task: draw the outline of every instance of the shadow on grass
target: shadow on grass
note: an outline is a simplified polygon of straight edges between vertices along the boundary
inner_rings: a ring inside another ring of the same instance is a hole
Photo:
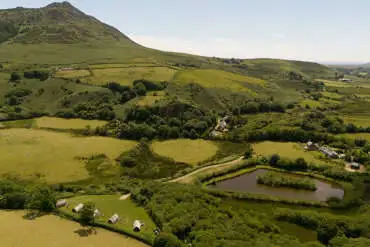
[[[37,212],[30,212],[26,213],[23,217],[23,219],[28,220],[34,220],[41,217],[50,214],[48,213],[43,212],[39,212],[35,211]]]
[[[94,234],[95,235],[97,235],[97,233],[96,229],[92,227],[87,227],[89,228],[81,228],[74,231],[74,233],[78,234],[81,237],[87,237]]]

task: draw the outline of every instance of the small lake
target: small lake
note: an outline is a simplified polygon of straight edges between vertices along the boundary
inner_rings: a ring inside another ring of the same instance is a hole
[[[229,191],[234,191],[251,193],[256,194],[262,194],[285,199],[292,199],[310,201],[326,201],[330,197],[336,197],[342,200],[344,195],[344,190],[339,187],[339,186],[326,182],[317,179],[311,178],[314,182],[316,184],[317,190],[315,191],[302,190],[290,188],[275,188],[263,185],[257,184],[257,177],[262,174],[270,171],[266,169],[259,169],[255,171],[250,173],[249,173],[217,183],[214,187],[224,190]],[[296,177],[302,177],[301,175],[289,174],[289,176]]]

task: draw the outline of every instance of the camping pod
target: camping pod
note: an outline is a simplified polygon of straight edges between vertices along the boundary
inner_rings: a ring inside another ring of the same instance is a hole
[[[97,209],[95,209],[94,212],[93,216],[94,218],[102,216],[101,212]]]
[[[135,220],[133,224],[133,229],[135,232],[139,232],[140,231],[143,224],[138,220]]]
[[[109,224],[116,224],[119,220],[119,215],[118,214],[114,214],[108,221]]]
[[[80,204],[79,204],[74,208],[71,210],[75,213],[77,213],[81,211],[84,206],[81,202]]]
[[[68,204],[67,200],[64,199],[62,200],[57,201],[56,206],[58,208],[60,208],[68,206]]]

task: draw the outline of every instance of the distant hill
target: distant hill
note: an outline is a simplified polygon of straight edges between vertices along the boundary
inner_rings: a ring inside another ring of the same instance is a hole
[[[0,24],[1,29],[7,31],[10,35],[5,35],[2,40],[10,43],[33,44],[49,43],[50,44],[71,44],[84,42],[85,43],[100,41],[110,41],[133,42],[116,29],[99,21],[93,17],[86,15],[66,1],[61,3],[53,3],[45,7],[37,9],[19,8],[4,10],[0,10],[0,19],[3,20]]]
[[[13,9],[0,10],[0,63],[22,64],[26,66],[30,64],[56,65],[61,64],[95,64],[104,63],[159,64],[169,66],[177,66],[191,68],[220,69],[263,78],[284,76],[291,71],[306,77],[329,77],[333,73],[328,67],[313,63],[294,61],[267,59],[229,59],[211,58],[171,52],[164,52],[147,48],[135,43],[117,29],[102,22],[91,16],[87,15],[67,2],[61,3],[53,3],[45,7],[32,9],[20,7]]]

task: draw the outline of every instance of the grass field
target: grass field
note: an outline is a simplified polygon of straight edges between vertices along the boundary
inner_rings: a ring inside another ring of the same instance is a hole
[[[114,68],[94,69],[92,70],[93,76],[85,79],[89,83],[97,85],[101,85],[112,81],[117,82],[123,85],[132,85],[133,80],[142,79],[146,79],[154,81],[170,81],[177,70],[166,67],[129,67],[127,68]]]
[[[339,136],[354,140],[357,139],[364,139],[368,141],[370,141],[370,133],[357,133],[353,134],[342,134]]]
[[[206,69],[208,70],[193,70],[179,71],[175,76],[174,82],[181,83],[197,83],[206,88],[220,88],[229,90],[237,92],[251,92],[251,90],[247,88],[247,84],[252,84],[264,86],[265,81],[257,78],[245,76],[241,75],[220,70]]]
[[[253,145],[253,148],[256,154],[269,156],[274,154],[278,154],[282,157],[292,159],[303,158],[308,162],[322,163],[324,161],[320,161],[314,154],[320,155],[318,153],[312,152],[305,152],[303,148],[304,147],[297,143],[286,142],[288,143],[275,142],[267,141],[265,142],[257,143]]]
[[[370,117],[365,115],[343,115],[341,116],[340,116],[344,121],[346,124],[351,123],[352,123],[358,126],[366,127],[370,126]]]
[[[322,106],[321,102],[309,99],[307,99],[303,100],[301,103],[300,101],[300,106],[303,107],[310,106],[308,107],[313,108],[322,107]]]
[[[150,106],[154,105],[157,101],[159,101],[163,99],[165,99],[165,92],[163,91],[160,91],[156,92],[150,92],[145,96],[140,97],[140,98],[137,103],[137,105],[142,106]]]
[[[317,81],[324,82],[325,86],[332,87],[343,87],[347,88],[348,87],[352,87],[354,86],[350,83],[342,82],[338,81],[326,80],[319,80]]]
[[[139,220],[145,224],[141,232],[136,235],[148,239],[153,239],[154,235],[153,231],[156,227],[152,220],[143,208],[137,206],[132,202],[130,198],[123,200],[119,200],[120,196],[118,195],[93,195],[91,196],[84,196],[76,197],[68,199],[68,202],[71,207],[69,209],[65,208],[61,210],[67,213],[73,215],[71,211],[72,207],[73,207],[80,203],[85,203],[89,201],[95,203],[96,207],[103,215],[97,219],[97,223],[98,222],[106,224],[108,220],[113,214],[118,214],[121,219],[117,224],[113,225],[119,229],[123,229],[133,234],[135,234],[132,227],[135,220]]]
[[[168,157],[173,159],[178,162],[183,162],[188,164],[195,165],[212,157],[216,154],[218,150],[218,146],[210,141],[200,140],[179,139],[173,140],[161,142],[156,142],[152,144],[152,148],[154,152],[162,156]]]
[[[77,232],[83,228],[77,223],[66,220],[53,215],[44,216],[33,220],[27,220],[21,217],[27,213],[23,211],[9,212],[11,211],[0,211],[0,232],[1,246],[6,247],[77,247],[99,247],[103,246],[118,247],[143,247],[148,246],[143,243],[131,238],[97,228],[97,234],[93,234],[86,237],[81,237]]]
[[[335,100],[340,99],[344,96],[341,95],[336,93],[330,92],[322,92],[322,94],[323,96],[328,98],[331,99]]]
[[[41,130],[31,129],[8,129],[4,130],[0,130],[0,155],[1,159],[0,166],[0,174],[10,173],[19,175],[23,178],[34,177],[37,173],[39,177],[44,175],[47,182],[60,182],[73,181],[88,178],[89,174],[85,167],[85,162],[76,158],[83,157],[104,153],[111,160],[117,158],[122,152],[127,151],[134,147],[136,143],[132,141],[125,141],[116,139],[100,137],[74,137],[66,133],[58,133]],[[109,169],[115,170],[114,161]]]
[[[58,71],[55,73],[55,77],[62,78],[72,78],[87,77],[91,75],[90,71],[89,70],[85,70],[81,69],[83,70],[72,70],[62,71]]]
[[[37,128],[42,128],[63,129],[82,129],[86,127],[87,126],[91,126],[89,127],[94,128],[105,125],[107,123],[106,121],[94,120],[73,119],[66,119],[50,117],[43,117],[35,119]]]

